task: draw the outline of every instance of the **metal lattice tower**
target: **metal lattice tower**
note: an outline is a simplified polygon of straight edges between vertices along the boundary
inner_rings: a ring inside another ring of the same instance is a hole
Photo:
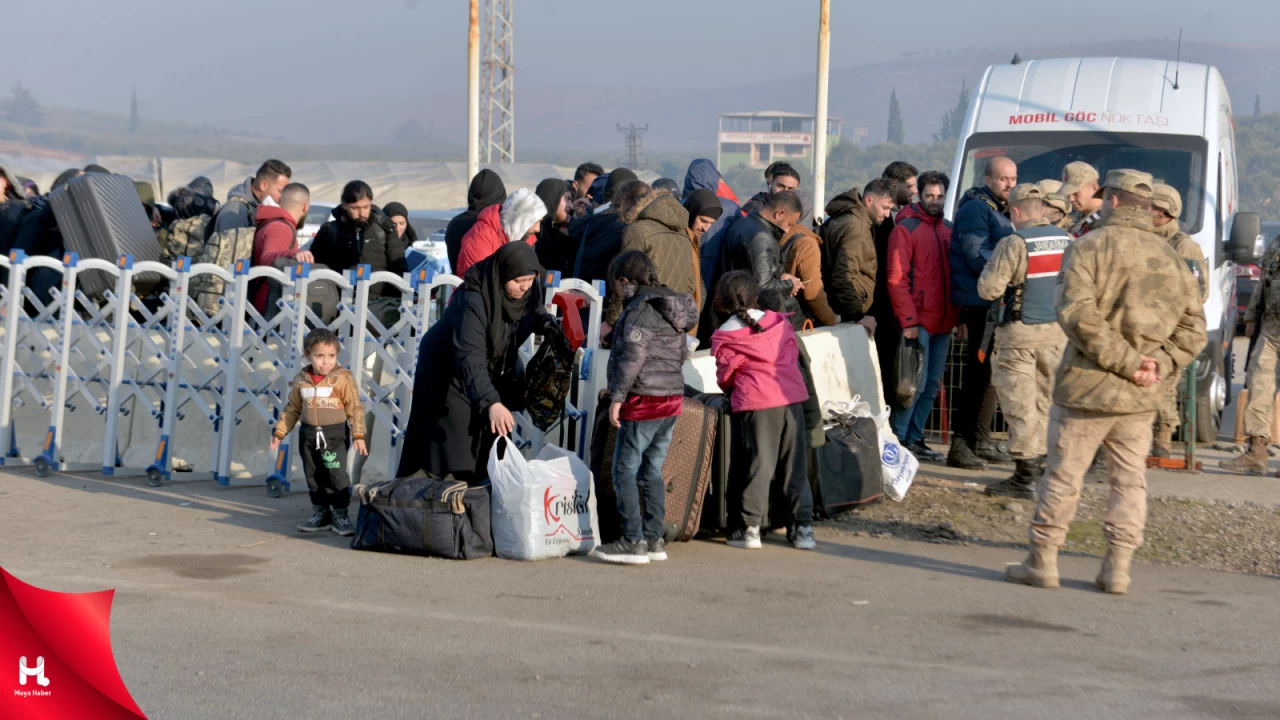
[[[647,123],[642,127],[637,127],[634,123],[626,127],[616,123],[616,129],[624,135],[626,151],[626,167],[634,170],[638,167],[640,152],[642,145],[641,137],[648,129]]]
[[[485,0],[487,21],[482,49],[482,69],[481,90],[485,98],[481,115],[480,144],[486,162],[510,163],[515,161],[514,152],[514,89],[513,20],[512,9],[514,0]]]

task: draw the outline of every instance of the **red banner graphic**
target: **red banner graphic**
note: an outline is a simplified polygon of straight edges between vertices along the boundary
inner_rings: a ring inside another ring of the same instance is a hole
[[[49,591],[27,584],[0,568],[0,679],[0,717],[45,720],[116,718],[145,718],[120,677],[112,652],[110,638],[110,611],[114,590],[86,593],[64,593]]]

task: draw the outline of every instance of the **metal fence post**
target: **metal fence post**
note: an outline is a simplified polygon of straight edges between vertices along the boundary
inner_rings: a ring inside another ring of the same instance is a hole
[[[166,298],[169,309],[169,342],[165,361],[167,366],[164,396],[164,410],[160,426],[160,432],[154,463],[146,469],[149,483],[154,486],[171,479],[171,440],[175,432],[178,393],[182,380],[182,364],[186,323],[185,312],[192,261],[188,256],[178,258],[172,266],[178,276],[171,289],[172,295]]]
[[[21,266],[26,257],[22,250],[13,250],[10,254],[10,268],[5,321],[5,333],[3,355],[0,366],[0,465],[4,465],[8,458],[17,457],[18,453],[15,444],[15,434],[12,422],[14,374],[19,370],[16,366],[16,352],[18,340],[20,316],[25,313],[22,294],[25,278],[25,274]]]
[[[222,395],[222,421],[220,429],[218,461],[215,470],[215,481],[220,485],[226,486],[230,484],[230,468],[232,447],[235,430],[238,423],[237,412],[240,384],[240,369],[247,327],[245,312],[250,264],[248,260],[242,259],[236,262],[234,270],[235,295],[233,304],[231,328],[228,336],[229,344],[227,356],[222,359],[224,363],[224,385]]]
[[[125,360],[128,343],[128,333],[130,321],[130,302],[134,257],[126,253],[117,259],[117,266],[120,270],[117,280],[115,296],[109,299],[113,304],[113,321],[114,329],[106,411],[106,427],[104,436],[102,469],[103,475],[112,476],[115,468],[121,464],[118,449],[118,429],[120,410],[120,393],[123,381]]]
[[[67,402],[67,389],[72,340],[76,320],[75,303],[76,279],[78,271],[78,253],[66,252],[63,259],[64,269],[62,281],[61,315],[59,319],[59,336],[58,361],[55,367],[53,398],[49,428],[41,454],[35,461],[37,475],[44,476],[51,468],[64,469],[59,450]]]

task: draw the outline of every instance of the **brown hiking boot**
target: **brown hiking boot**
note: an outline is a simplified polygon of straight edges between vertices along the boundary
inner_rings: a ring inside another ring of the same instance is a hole
[[[1244,453],[1237,457],[1221,461],[1218,466],[1227,471],[1259,476],[1266,474],[1268,459],[1268,450],[1270,438],[1263,436],[1250,436],[1248,440],[1248,448]]]
[[[1108,549],[1099,574],[1095,581],[1096,586],[1108,593],[1126,595],[1130,584],[1130,569],[1134,550],[1129,548],[1119,548],[1108,544]]]
[[[1008,565],[1006,569],[1006,580],[1012,583],[1016,583],[1043,588],[1059,588],[1059,575],[1057,565],[1057,548],[1048,546],[1032,545],[1026,559],[1021,563]]]

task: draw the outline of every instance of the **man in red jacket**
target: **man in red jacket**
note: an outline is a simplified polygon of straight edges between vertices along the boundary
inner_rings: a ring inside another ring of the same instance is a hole
[[[951,304],[949,255],[952,227],[942,216],[949,180],[944,173],[931,171],[919,175],[918,182],[920,202],[903,208],[899,213],[888,243],[886,284],[895,315],[902,329],[903,342],[917,342],[923,354],[924,374],[911,400],[904,408],[894,408],[891,417],[892,428],[904,446],[923,461],[941,462],[946,456],[929,448],[924,441],[924,428],[939,392],[954,329],[959,319],[959,309]]]
[[[308,213],[310,204],[309,188],[300,183],[291,183],[282,190],[278,206],[260,205],[257,210],[252,260],[252,266],[273,266],[277,260],[288,258],[297,262],[314,263],[314,256],[308,250],[298,250],[295,230]],[[258,282],[252,296],[254,305],[259,313],[265,313],[269,290],[268,282]]]

